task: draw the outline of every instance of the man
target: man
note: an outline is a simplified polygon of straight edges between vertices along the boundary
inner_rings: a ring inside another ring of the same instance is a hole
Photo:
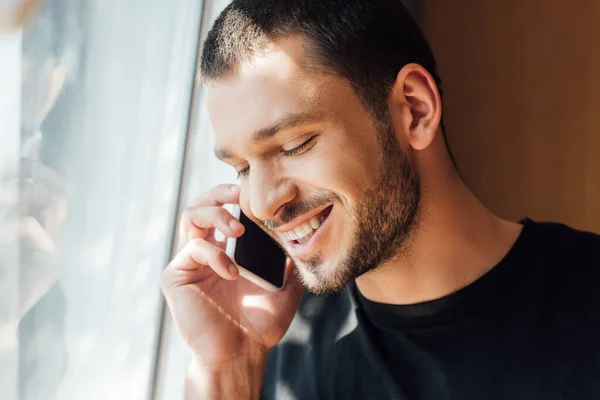
[[[194,354],[185,386],[189,399],[474,399],[600,399],[600,237],[553,223],[539,223],[526,219],[518,223],[500,219],[480,203],[460,178],[444,138],[440,81],[432,54],[423,36],[398,0],[236,0],[223,11],[206,39],[201,70],[207,85],[209,114],[215,131],[217,156],[239,171],[240,185],[215,187],[187,209],[181,222],[182,249],[165,271],[162,285],[176,325]],[[266,293],[239,276],[237,269],[213,234],[216,228],[229,237],[240,237],[244,230],[221,205],[239,202],[243,211],[280,243],[290,256],[288,285],[279,293]],[[286,240],[285,234],[317,215],[324,222],[299,241]],[[302,299],[303,286],[311,292]]]

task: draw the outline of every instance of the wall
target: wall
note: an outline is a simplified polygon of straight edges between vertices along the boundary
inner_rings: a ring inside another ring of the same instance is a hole
[[[537,0],[520,1],[428,0],[426,6],[425,29],[437,59],[446,94],[444,98],[445,121],[451,146],[466,182],[491,209],[504,217],[515,219],[527,216],[540,220],[557,220],[579,228],[600,232],[600,88],[600,2],[590,0],[578,2]]]

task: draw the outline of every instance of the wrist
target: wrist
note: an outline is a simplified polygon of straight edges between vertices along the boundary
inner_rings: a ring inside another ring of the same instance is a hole
[[[259,399],[266,359],[266,354],[259,353],[238,357],[230,362],[224,363],[216,367],[202,365],[197,358],[193,357],[186,374],[186,400],[206,399],[215,400],[230,400]]]

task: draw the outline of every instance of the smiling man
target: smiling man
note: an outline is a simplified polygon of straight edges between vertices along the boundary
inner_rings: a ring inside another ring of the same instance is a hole
[[[381,108],[382,120],[374,120],[348,82],[335,75],[317,70],[316,60],[306,61],[307,43],[299,35],[274,39],[252,61],[218,77],[219,84],[209,85],[209,110],[217,136],[217,156],[237,169],[242,187],[240,201],[242,208],[278,240],[294,260],[304,284],[313,292],[339,292],[345,285],[393,256],[404,252],[405,243],[416,229],[421,193],[419,179],[402,150],[391,119],[385,112],[386,104],[372,105]],[[421,105],[425,113],[416,117],[429,120],[430,126],[437,125],[441,114],[434,81],[422,67],[412,64],[406,68],[407,84],[414,85],[413,90],[429,91],[434,96]],[[233,13],[233,17],[252,25],[244,16]],[[427,141],[433,141],[436,132],[430,132]],[[450,169],[451,162],[446,152],[446,161]],[[210,74],[212,65],[204,64]],[[430,116],[425,115],[429,106]]]
[[[189,207],[182,218],[180,234],[182,249],[164,272],[163,289],[176,324],[194,354],[186,383],[188,398],[343,399],[570,399],[600,397],[600,271],[600,237],[558,224],[502,220],[487,209],[462,182],[447,145],[442,120],[441,86],[433,55],[420,30],[398,0],[238,0],[225,9],[208,35],[202,57],[202,73],[207,85],[209,114],[216,134],[216,155],[239,172],[240,186],[219,185]],[[240,237],[245,229],[221,206],[238,202],[244,212],[276,240],[289,255],[287,287],[278,293],[268,293],[241,278],[236,266],[213,235],[216,228],[229,237]]]

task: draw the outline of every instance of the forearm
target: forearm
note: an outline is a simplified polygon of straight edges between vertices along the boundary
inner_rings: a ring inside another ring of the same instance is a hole
[[[252,400],[259,399],[265,364],[265,357],[261,356],[257,356],[252,359],[246,359],[238,360],[216,371],[201,366],[193,360],[188,369],[185,384],[185,400],[203,400],[207,399],[214,400]]]

